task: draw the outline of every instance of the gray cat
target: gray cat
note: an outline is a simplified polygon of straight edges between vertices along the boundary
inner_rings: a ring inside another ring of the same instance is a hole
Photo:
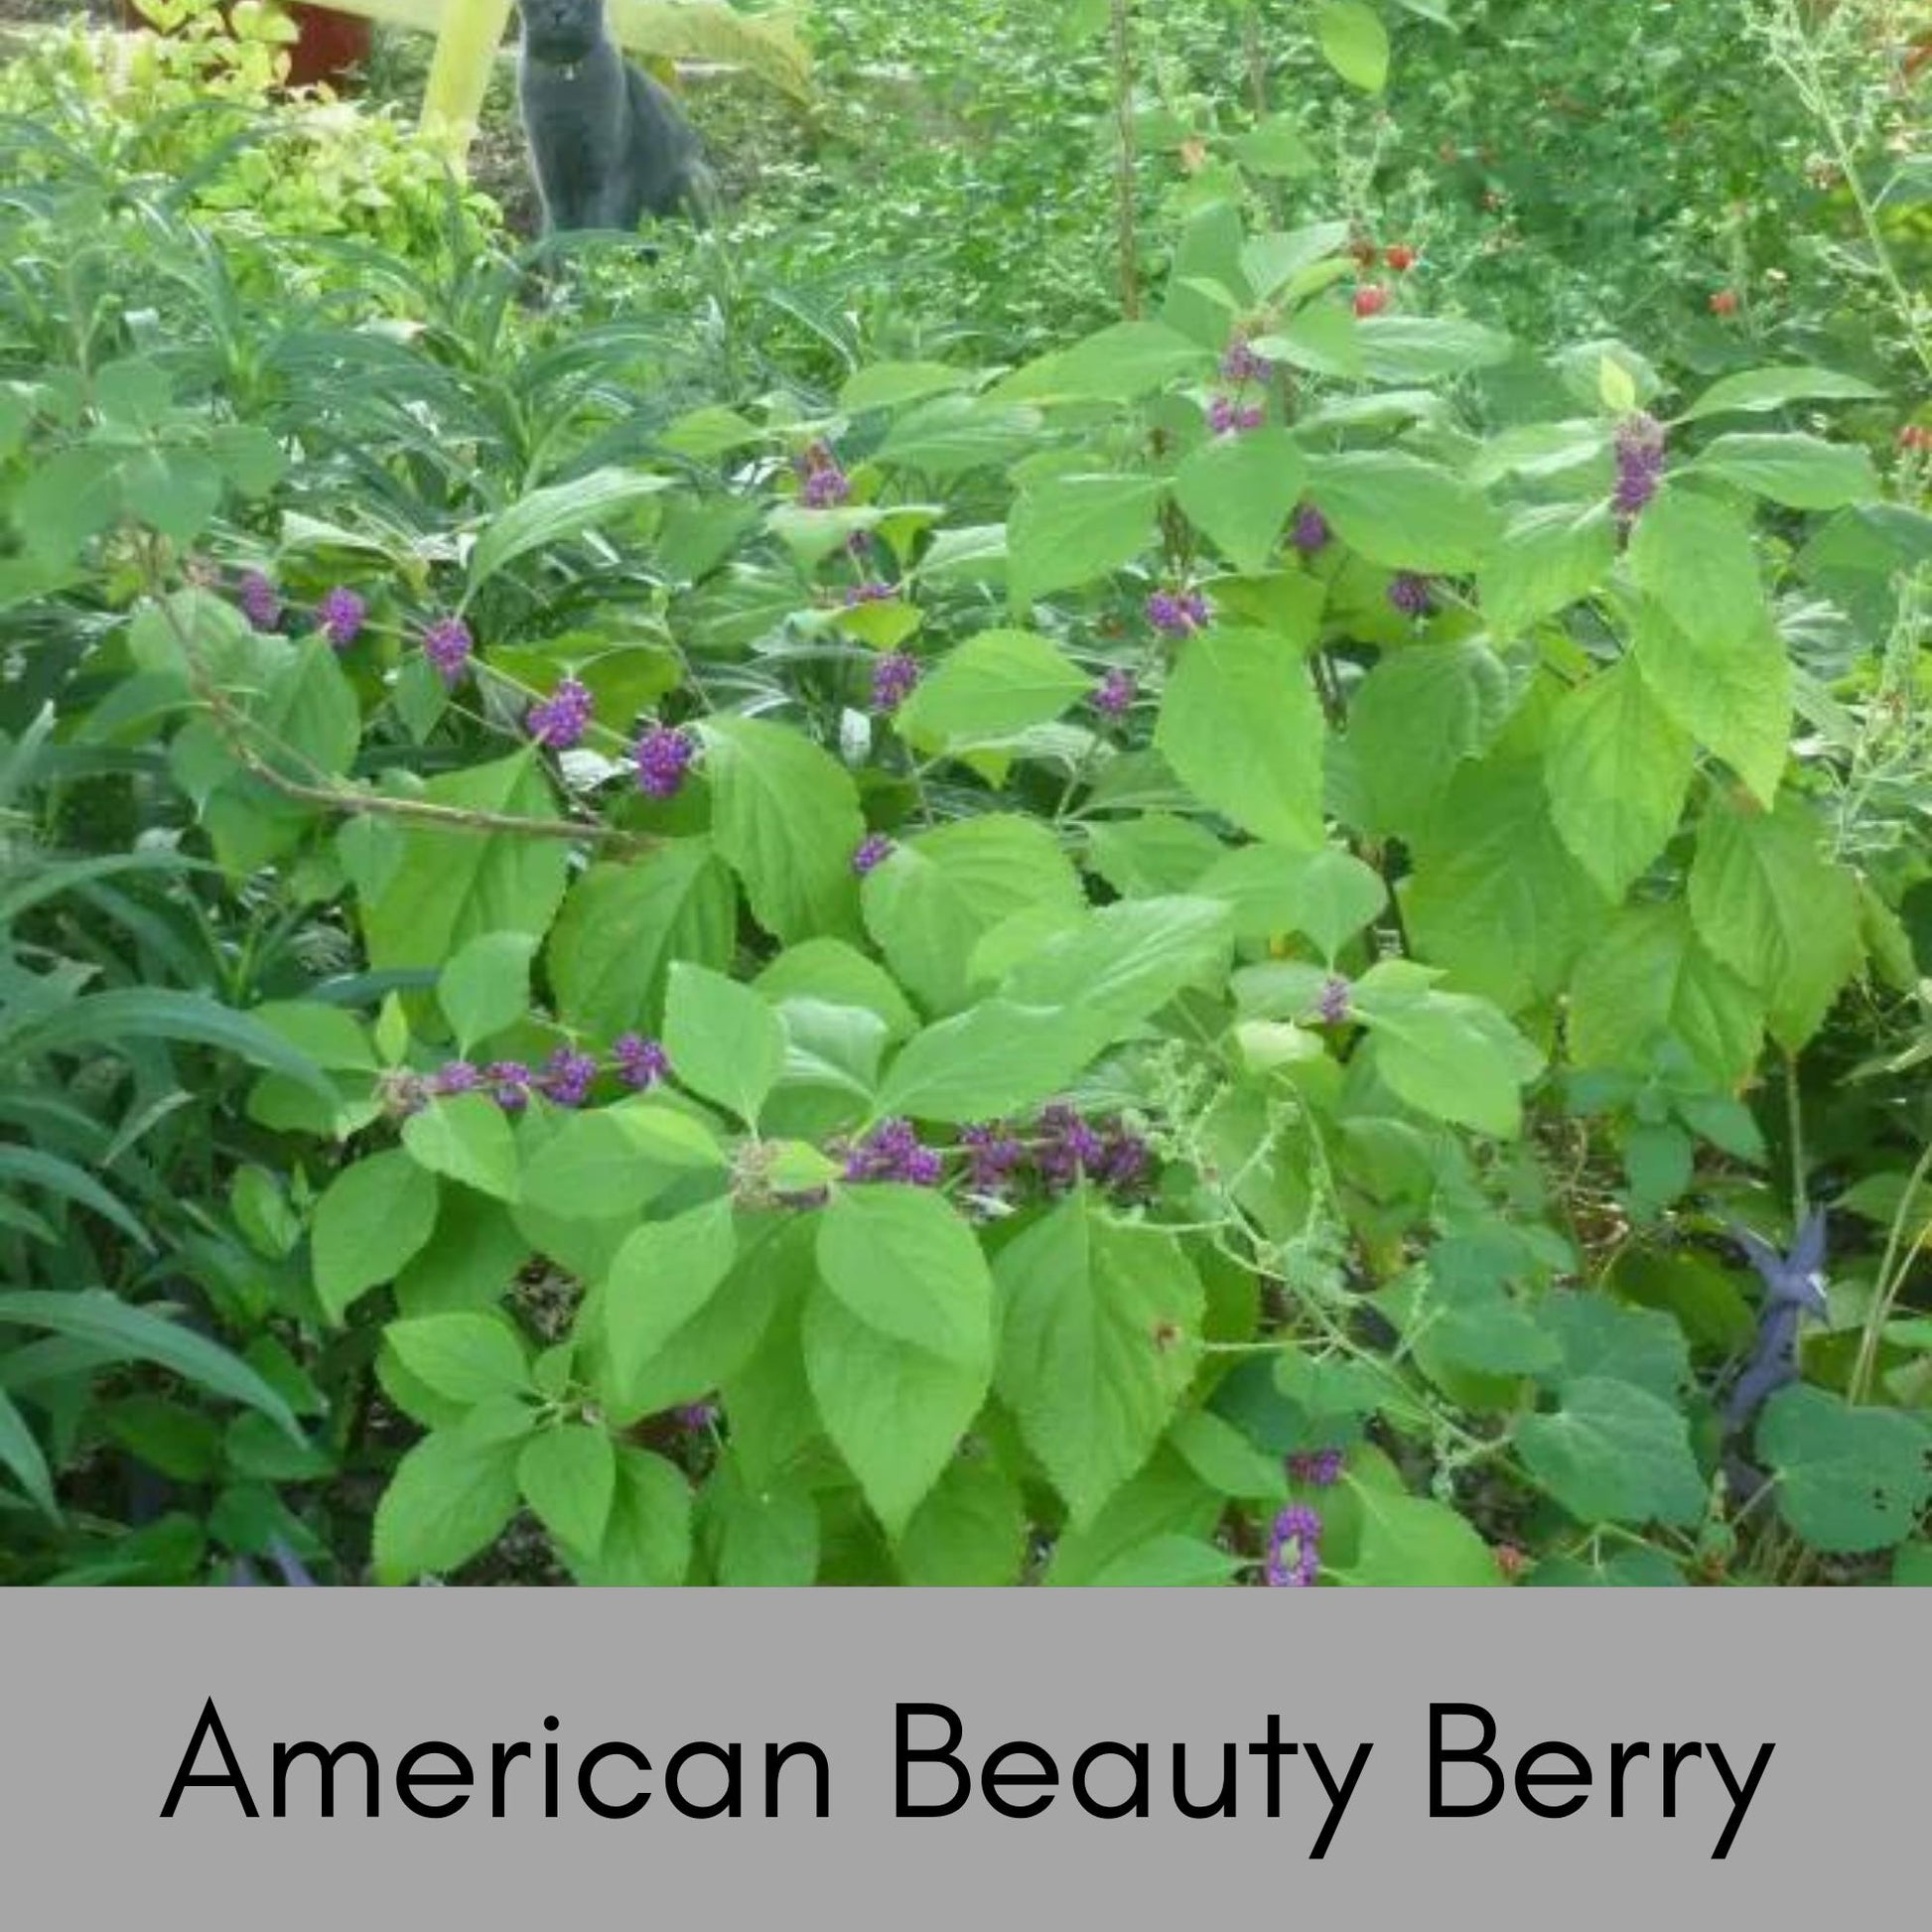
[[[716,192],[698,137],[667,90],[622,56],[608,32],[602,0],[521,0],[522,36],[518,90],[524,128],[548,232],[600,229],[634,231],[641,216],[685,211],[700,222],[710,218]]]

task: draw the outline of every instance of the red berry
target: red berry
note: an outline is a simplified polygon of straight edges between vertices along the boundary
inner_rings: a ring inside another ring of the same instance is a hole
[[[1397,243],[1389,246],[1385,252],[1385,259],[1388,266],[1397,273],[1407,272],[1414,264],[1416,259],[1415,251],[1406,244]]]
[[[1738,298],[1734,290],[1725,289],[1714,292],[1710,298],[1710,307],[1713,313],[1721,317],[1727,317],[1735,313],[1738,306]]]
[[[1378,285],[1368,284],[1357,289],[1352,300],[1355,316],[1364,318],[1378,315],[1386,309],[1389,299],[1387,290]]]

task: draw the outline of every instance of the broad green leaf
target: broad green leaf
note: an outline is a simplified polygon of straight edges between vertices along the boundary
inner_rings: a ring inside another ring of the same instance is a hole
[[[1513,345],[1508,335],[1463,319],[1386,314],[1362,320],[1357,332],[1364,372],[1374,382],[1385,384],[1433,384],[1509,359]]]
[[[411,1374],[439,1394],[461,1404],[475,1404],[492,1397],[515,1394],[529,1387],[529,1368],[525,1349],[506,1319],[479,1312],[452,1312],[390,1321],[382,1336]]]
[[[1827,859],[1821,847],[1821,828],[1806,802],[1787,792],[1771,814],[1717,804],[1701,822],[1688,890],[1690,911],[1699,936],[1709,951],[1764,997],[1771,1034],[1794,1052],[1811,1038],[1863,959],[1857,885],[1852,873]]]
[[[972,385],[973,371],[930,361],[890,361],[862,366],[847,379],[840,393],[840,407],[851,413],[897,406]]]
[[[1021,1488],[992,1459],[955,1458],[909,1520],[896,1553],[901,1579],[911,1587],[980,1587],[1017,1584],[1027,1552],[1029,1522]]]
[[[313,1265],[317,1295],[329,1314],[339,1322],[352,1303],[367,1290],[390,1281],[429,1240],[437,1219],[438,1187],[437,1177],[400,1149],[392,1149],[364,1158],[339,1173],[317,1203],[312,1232]]]
[[[1497,1587],[1503,1582],[1492,1552],[1468,1521],[1449,1505],[1358,1483],[1352,1486],[1362,1511],[1355,1565],[1337,1575],[1339,1583],[1357,1586],[1417,1587]]]
[[[1386,84],[1390,54],[1389,35],[1379,15],[1363,0],[1317,0],[1314,22],[1317,40],[1325,60],[1350,84],[1369,93],[1380,93]]]
[[[447,961],[438,977],[438,1001],[463,1052],[523,1019],[530,1009],[529,970],[536,943],[535,935],[525,932],[479,933]]]
[[[1661,1039],[1674,1038],[1690,1051],[1712,1081],[1728,1090],[1743,1082],[1755,1063],[1764,1026],[1763,1001],[1703,944],[1682,901],[1632,905],[1613,914],[1580,958],[1570,988],[1569,1047],[1573,1062],[1582,1067],[1624,1068],[1645,1066]]]
[[[593,1556],[581,1556],[567,1550],[563,1554],[577,1582],[584,1587],[671,1587],[682,1583],[689,1567],[691,1542],[691,1491],[686,1476],[665,1458],[625,1445],[616,1448],[614,1477],[602,1544]]]
[[[461,1430],[445,1430],[428,1435],[403,1455],[375,1510],[372,1561],[377,1583],[395,1586],[425,1575],[447,1575],[486,1549],[506,1527],[518,1504],[517,1466],[521,1444],[517,1439],[478,1441]]]
[[[405,1120],[401,1136],[405,1150],[422,1167],[503,1201],[515,1200],[518,1190],[517,1150],[510,1125],[494,1100],[486,1094],[475,1092],[434,1099]]]
[[[866,830],[853,779],[837,760],[794,729],[759,719],[716,714],[700,725],[713,798],[713,838],[718,851],[742,880],[755,916],[767,931],[786,943],[821,934],[846,935],[853,927],[857,898],[850,861]]]
[[[1305,653],[1295,642],[1267,630],[1216,627],[1187,640],[1164,696],[1155,743],[1176,775],[1204,803],[1256,836],[1293,845],[1316,844],[1321,834],[1323,720]]]
[[[1152,478],[1127,475],[1071,475],[1052,478],[1024,492],[1014,503],[1007,523],[1013,601],[1020,611],[1053,592],[1081,587],[1134,561],[1153,544],[1161,485]]]
[[[863,1008],[877,1015],[885,1025],[888,1042],[902,1039],[917,1030],[918,1019],[890,974],[854,947],[835,939],[818,939],[787,948],[761,970],[754,982],[774,1007],[796,998],[817,1000],[835,1006]]]
[[[1717,438],[1699,454],[1688,473],[1709,475],[1787,507],[1810,510],[1833,509],[1878,497],[1881,485],[1868,454],[1861,445],[1831,443],[1811,435],[1735,433]]]
[[[1175,498],[1191,522],[1210,539],[1239,572],[1257,574],[1267,566],[1287,522],[1303,493],[1308,468],[1300,446],[1286,430],[1265,427],[1248,433],[1213,437],[1184,459],[1175,475]]]
[[[1459,573],[1477,569],[1500,534],[1500,519],[1479,490],[1446,469],[1396,451],[1358,451],[1310,459],[1310,495],[1339,537],[1366,560],[1392,570],[1428,573]]]
[[[1670,1403],[1679,1401],[1692,1373],[1685,1330],[1671,1314],[1653,1308],[1632,1307],[1603,1294],[1571,1292],[1547,1295],[1537,1310],[1537,1322],[1556,1339],[1562,1355],[1561,1367],[1551,1379],[1560,1384],[1589,1377],[1635,1385]]]
[[[1480,606],[1492,639],[1506,642],[1547,618],[1555,616],[1606,584],[1616,557],[1616,528],[1608,509],[1600,503],[1583,507],[1561,503],[1531,506],[1515,513],[1480,568],[1477,587]]]
[[[1684,628],[1660,605],[1648,604],[1640,611],[1634,659],[1645,683],[1680,726],[1732,767],[1761,803],[1771,801],[1786,762],[1792,703],[1791,667],[1783,644],[1755,600],[1752,626],[1738,632],[1710,621],[1696,630]]]
[[[1077,1016],[1060,1007],[1023,1006],[1003,997],[981,1002],[926,1028],[907,1041],[892,1062],[877,1098],[878,1112],[962,1125],[1026,1111],[1065,1089],[1105,1043],[1106,1029],[1088,1030]]]
[[[362,904],[362,920],[371,968],[440,967],[471,939],[486,932],[523,932],[538,937],[548,928],[565,891],[570,853],[563,838],[466,829],[429,831],[412,826],[398,833],[401,857],[376,897]],[[538,819],[556,818],[549,786],[533,752],[525,751],[503,759],[431,778],[421,787],[423,800],[445,807]]]
[[[678,960],[670,966],[665,1005],[665,1046],[680,1084],[728,1108],[744,1122],[753,1125],[784,1066],[785,1028],[775,1012],[760,994],[708,968]]]
[[[578,1422],[568,1422],[528,1438],[517,1460],[517,1483],[523,1497],[562,1549],[582,1554],[598,1551],[604,1542],[612,1510],[616,1480],[616,1459],[610,1436],[601,1428]]]
[[[706,1486],[704,1498],[704,1541],[719,1585],[729,1587],[797,1587],[815,1583],[821,1552],[820,1512],[813,1496],[803,1482],[790,1480],[756,1486],[744,1475],[735,1452]]]
[[[1429,643],[1383,656],[1359,686],[1350,709],[1347,741],[1359,767],[1366,804],[1364,830],[1413,834],[1432,820],[1459,763],[1483,755],[1507,721],[1517,695],[1502,663],[1480,642]]]
[[[730,1197],[723,1196],[668,1220],[645,1222],[621,1245],[601,1296],[603,1329],[618,1387],[626,1391],[637,1385],[664,1344],[699,1315],[726,1280],[738,1258],[738,1239]]]
[[[1627,659],[1597,673],[1568,694],[1555,711],[1544,767],[1553,824],[1572,855],[1609,898],[1619,899],[1658,857],[1677,828],[1693,773],[1695,749]]]
[[[890,1534],[897,1536],[938,1480],[984,1403],[990,1379],[990,1358],[970,1362],[934,1355],[867,1322],[822,1282],[806,1300],[802,1332],[806,1374],[828,1435],[858,1479],[870,1505]]]
[[[991,1359],[993,1284],[975,1236],[960,1215],[935,1191],[894,1183],[848,1186],[837,1191],[820,1220],[816,1248],[818,1273],[826,1289],[868,1327],[933,1357],[969,1368],[984,1368]]]
[[[1169,1432],[1169,1442],[1201,1479],[1223,1495],[1246,1500],[1286,1501],[1290,1490],[1283,1458],[1263,1453],[1241,1430],[1212,1411],[1198,1410],[1182,1415]]]
[[[1611,1522],[1685,1525],[1697,1522],[1706,1504],[1706,1485],[1691,1450],[1686,1420],[1680,1409],[1647,1390],[1624,1381],[1587,1375],[1563,1385],[1558,1412],[1523,1418],[1516,1439],[1526,1467],[1578,1521],[1587,1526]]]
[[[604,468],[568,481],[533,490],[496,515],[479,537],[469,559],[469,590],[472,597],[485,582],[522,556],[555,543],[578,539],[669,486],[671,479],[643,472]]]
[[[1224,906],[1209,897],[1173,897],[1121,902],[1091,912],[1027,955],[1004,977],[1000,997],[1021,1006],[1064,1009],[1073,1028],[1092,1034],[1098,1045],[1153,1015],[1189,987],[1217,990],[1229,963],[1231,924]]]
[[[635,1101],[568,1116],[529,1160],[523,1173],[519,1205],[562,1218],[633,1217],[680,1178],[695,1173],[723,1172],[727,1158],[709,1129],[691,1115],[652,1101]]]
[[[1132,818],[1094,823],[1088,829],[1087,859],[1091,869],[1123,897],[1138,898],[1187,893],[1220,857],[1224,848],[1211,831],[1191,820],[1150,810]]]
[[[44,1452],[12,1398],[0,1387],[0,1465],[10,1470],[26,1495],[49,1519],[59,1523],[61,1512]]]
[[[1083,398],[1128,403],[1166,387],[1183,375],[1207,370],[1212,358],[1196,342],[1160,322],[1137,320],[1113,324],[1080,342],[1035,360],[999,381],[987,395],[996,404],[1065,398]]]
[[[1196,1365],[1195,1337],[1205,1305],[1200,1281],[1175,1239],[1152,1227],[1115,1222],[1083,1187],[1000,1252],[997,1265],[1003,1308],[999,1365],[999,1392],[1080,1527],[1091,1523],[1111,1495],[1141,1468],[1168,1427]]]
[[[1743,371],[1722,378],[1703,393],[1679,419],[1688,422],[1725,413],[1757,413],[1781,408],[1795,401],[1830,400],[1865,400],[1877,398],[1881,392],[1863,380],[1818,367],[1798,366]]]
[[[1543,1055],[1486,1000],[1404,985],[1383,966],[1374,967],[1352,988],[1352,1008],[1369,1030],[1374,1069],[1400,1100],[1435,1118],[1499,1137],[1513,1138],[1521,1128],[1520,1088],[1543,1070]]]
[[[1778,1510],[1794,1531],[1817,1550],[1837,1554],[1857,1554],[1884,1548],[1909,1536],[1932,1495],[1932,1435],[1921,1417],[1887,1409],[1856,1408],[1824,1390],[1800,1384],[1781,1390],[1768,1401],[1755,1429],[1754,1446],[1775,1474]]]
[[[1229,853],[1198,878],[1197,896],[1224,900],[1232,910],[1236,937],[1255,941],[1297,931],[1311,939],[1329,961],[1388,904],[1388,893],[1379,874],[1340,848],[1323,846],[1310,852],[1262,844],[1243,847]]]
[[[896,727],[907,741],[926,751],[999,742],[1053,720],[1090,689],[1092,680],[1043,637],[1027,630],[984,631],[954,648],[916,688],[896,715]]]

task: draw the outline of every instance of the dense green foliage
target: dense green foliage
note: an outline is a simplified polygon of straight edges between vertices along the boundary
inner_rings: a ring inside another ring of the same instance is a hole
[[[1932,1485],[1932,536],[1925,440],[1897,441],[1925,322],[1883,223],[1738,230],[1738,248],[1790,251],[1782,304],[1719,319],[1685,262],[1703,227],[1632,229],[1612,189],[1522,207],[1515,249],[1458,260],[1472,214],[1417,188],[1417,145],[1569,80],[1558,53],[1496,78],[1420,5],[1395,18],[1392,128],[1374,133],[1391,39],[1368,6],[1177,5],[1111,41],[1108,7],[822,5],[828,141],[720,234],[553,250],[538,275],[438,177],[357,240],[286,200],[231,216],[185,151],[132,151],[110,94],[14,71],[0,150],[0,1579],[200,1582],[269,1559],[327,1581],[1547,1584],[1923,1580]],[[1700,117],[1670,163],[1722,197],[1727,170],[1782,166],[1803,93],[1683,105],[1659,46],[1694,57],[1719,9],[1675,7],[1618,71],[1638,115]],[[1904,206],[1912,163],[1888,120],[1857,202]]]

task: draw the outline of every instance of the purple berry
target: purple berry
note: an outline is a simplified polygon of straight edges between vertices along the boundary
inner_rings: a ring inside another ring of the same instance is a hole
[[[921,1144],[910,1121],[897,1118],[884,1121],[845,1153],[844,1177],[848,1182],[893,1182],[927,1187],[937,1185],[943,1172],[940,1153]]]
[[[541,1091],[555,1104],[568,1108],[580,1107],[588,1095],[600,1069],[596,1058],[568,1047],[560,1047],[551,1054],[537,1083]]]
[[[1662,425],[1646,413],[1638,412],[1626,418],[1617,429],[1614,440],[1616,478],[1611,506],[1625,530],[1654,497],[1661,482],[1665,463],[1665,432]]]
[[[828,508],[843,504],[850,495],[850,483],[832,452],[822,442],[811,446],[799,460],[800,497],[805,506],[812,508]]]
[[[253,629],[260,632],[271,632],[278,628],[282,616],[281,600],[274,586],[266,576],[257,571],[250,571],[241,578],[238,590],[238,605]]]
[[[1280,1512],[1273,1525],[1264,1573],[1270,1587],[1311,1587],[1319,1571],[1319,1540],[1323,1524],[1319,1513],[1305,1504],[1292,1504]]]
[[[843,594],[843,602],[846,608],[855,609],[869,604],[892,601],[898,596],[898,586],[883,581],[869,581],[858,585],[847,588]]]
[[[1296,548],[1305,555],[1311,555],[1324,548],[1330,540],[1330,529],[1320,511],[1311,505],[1304,505],[1298,512],[1293,525],[1292,540]]]
[[[461,619],[450,617],[438,621],[427,628],[423,637],[424,651],[447,685],[453,687],[461,680],[473,649],[474,640],[468,627]]]
[[[1343,1450],[1337,1448],[1328,1448],[1317,1451],[1293,1453],[1287,1459],[1288,1472],[1295,1481],[1315,1487],[1330,1487],[1338,1480],[1343,1460]]]
[[[506,1112],[520,1112],[526,1107],[534,1079],[532,1071],[526,1064],[516,1061],[491,1062],[483,1072],[499,1106]]]
[[[895,849],[894,841],[884,834],[872,833],[863,839],[852,856],[851,868],[855,875],[864,879],[890,857]]]
[[[1185,638],[1205,625],[1211,616],[1203,594],[1193,590],[1176,592],[1162,590],[1151,595],[1146,604],[1146,615],[1151,624],[1166,635]]]
[[[1396,575],[1388,587],[1388,600],[1394,609],[1408,617],[1419,620],[1429,615],[1434,607],[1431,589],[1426,579],[1413,573],[1403,572]]]
[[[555,751],[569,750],[579,743],[591,720],[593,701],[589,688],[573,677],[565,677],[557,685],[548,699],[532,705],[526,715],[526,728],[537,743]]]
[[[453,1095],[478,1091],[485,1084],[485,1075],[474,1063],[460,1059],[446,1063],[433,1077],[432,1086],[439,1095]]]
[[[1244,338],[1236,337],[1225,352],[1219,368],[1224,380],[1238,384],[1265,382],[1274,374],[1273,364],[1258,354]]]
[[[662,1044],[632,1032],[622,1035],[613,1043],[612,1058],[620,1079],[632,1090],[644,1091],[669,1076],[669,1058]]]
[[[1351,1014],[1351,990],[1349,982],[1340,976],[1330,976],[1323,984],[1317,1001],[1317,1012],[1323,1024],[1331,1027],[1346,1024]]]
[[[871,702],[873,711],[884,714],[894,712],[906,700],[922,676],[922,667],[916,658],[906,651],[896,650],[882,655],[873,668]]]
[[[1265,421],[1266,410],[1260,405],[1244,405],[1226,396],[1216,395],[1210,405],[1208,415],[1210,427],[1217,436],[1235,435],[1258,429]]]
[[[633,751],[637,784],[647,796],[667,800],[678,792],[697,748],[694,740],[684,731],[653,724],[641,734]]]
[[[1110,718],[1120,718],[1130,710],[1137,695],[1137,684],[1133,676],[1123,669],[1116,667],[1108,670],[1091,695],[1091,701],[1096,710]]]
[[[317,610],[317,621],[331,645],[338,650],[347,649],[359,635],[366,618],[366,605],[362,597],[352,589],[339,586],[326,593]]]
[[[678,1427],[692,1433],[708,1432],[718,1420],[721,1412],[717,1404],[705,1401],[677,1407],[672,1413]]]

